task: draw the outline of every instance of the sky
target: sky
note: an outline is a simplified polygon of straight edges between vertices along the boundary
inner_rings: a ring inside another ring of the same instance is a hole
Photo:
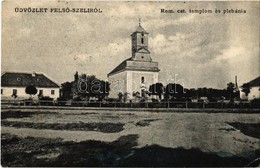
[[[152,60],[159,63],[159,82],[166,83],[180,83],[187,88],[209,87],[216,88],[226,88],[228,82],[235,82],[235,75],[238,75],[238,86],[252,80],[260,75],[259,38],[259,2],[253,2],[102,2],[70,1],[43,1],[39,2],[33,1],[4,1],[2,5],[2,38],[1,71],[34,72],[43,72],[60,84],[68,81],[72,81],[76,72],[90,74],[106,81],[107,74],[123,61],[131,56],[131,35],[137,27],[140,17],[142,26],[149,34],[149,48]],[[22,8],[43,8],[100,8],[103,13],[25,13],[15,12],[15,7]],[[214,12],[206,14],[189,13],[188,9],[209,9]],[[234,13],[222,14],[225,9],[244,9],[247,13]],[[161,13],[161,9],[172,9],[175,13]],[[181,9],[185,9],[188,13],[177,13]],[[215,9],[221,9],[221,14],[215,14]]]

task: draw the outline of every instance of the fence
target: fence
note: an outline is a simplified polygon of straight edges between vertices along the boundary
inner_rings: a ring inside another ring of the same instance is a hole
[[[1,100],[1,105],[28,106],[61,106],[82,107],[103,107],[124,108],[187,108],[185,109],[192,108],[202,108],[200,109],[209,108],[214,108],[218,109],[229,108],[239,108],[243,109],[243,108],[247,109],[250,108],[259,108],[260,110],[260,104],[259,102],[255,103],[243,102],[236,103],[214,102],[187,102],[189,101],[183,102],[174,102],[170,101],[158,102],[137,102],[139,103],[129,102],[125,103],[125,102],[101,102],[73,101],[55,101],[39,100],[35,101],[31,100]]]

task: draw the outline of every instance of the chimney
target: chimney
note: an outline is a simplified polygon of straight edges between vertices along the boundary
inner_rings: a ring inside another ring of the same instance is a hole
[[[238,89],[237,78],[237,74],[235,77],[235,84],[236,90],[240,90]]]

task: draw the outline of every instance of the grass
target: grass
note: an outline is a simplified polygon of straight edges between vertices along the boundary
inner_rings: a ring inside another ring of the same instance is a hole
[[[32,115],[43,114],[49,114],[54,115],[59,113],[55,112],[46,112],[48,111],[44,112],[25,112],[17,111],[13,111],[9,110],[11,111],[1,112],[1,119],[14,118],[19,118],[32,117]]]
[[[229,122],[228,124],[241,131],[241,133],[242,133],[248,136],[254,137],[260,139],[260,123],[248,123],[232,122],[233,123]]]
[[[141,126],[142,127],[149,126],[151,122],[156,121],[161,119],[146,119],[144,120],[138,121],[136,124],[136,126]]]
[[[5,121],[1,121],[1,125],[4,126],[14,127],[19,128],[26,128],[41,129],[60,130],[82,131],[96,131],[106,133],[112,133],[119,132],[124,130],[124,125],[126,124],[120,123],[85,123],[81,122],[77,123],[39,123],[27,122],[9,121],[3,120]]]

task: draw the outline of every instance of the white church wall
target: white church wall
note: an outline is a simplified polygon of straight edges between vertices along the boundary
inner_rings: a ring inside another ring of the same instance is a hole
[[[149,90],[149,86],[153,84],[158,82],[158,72],[154,72],[138,71],[128,71],[128,73],[132,73],[132,80],[128,80],[128,84],[126,84],[130,87],[127,87],[132,89],[127,91],[131,92],[130,93],[130,98],[132,98],[132,94],[133,92],[137,92],[141,93],[141,87],[142,85],[141,80],[143,76],[144,78],[144,82],[143,86],[147,89],[145,90]]]
[[[145,53],[136,53],[135,56],[135,60],[148,61],[150,61],[151,60],[150,55],[151,54]]]
[[[110,86],[109,97],[112,98],[118,98],[118,95],[120,92],[123,93],[127,92],[126,85],[126,77],[127,75],[125,71],[122,72],[118,73],[117,73],[110,76],[109,75],[108,81],[109,79]]]

